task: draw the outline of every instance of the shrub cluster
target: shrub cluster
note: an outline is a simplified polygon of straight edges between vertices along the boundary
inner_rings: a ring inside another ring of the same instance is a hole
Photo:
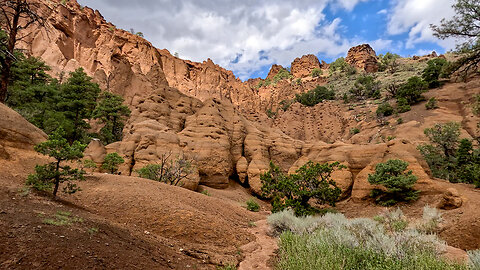
[[[379,117],[386,117],[394,114],[395,111],[393,107],[387,102],[385,102],[378,106],[377,110],[376,111],[376,115]]]
[[[262,187],[262,196],[270,199],[273,207],[272,212],[277,212],[288,208],[292,208],[297,216],[303,216],[315,213],[318,211],[309,204],[310,198],[314,198],[320,203],[334,206],[342,191],[337,186],[335,182],[331,177],[332,172],[337,169],[345,168],[337,162],[329,164],[329,163],[322,164],[309,162],[297,170],[295,174],[284,174],[279,167],[274,165],[272,161],[270,164],[270,170],[260,176]]]
[[[379,62],[379,67],[378,71],[382,72],[383,71],[387,71],[391,73],[395,73],[397,71],[398,67],[398,59],[401,57],[397,54],[393,54],[389,52],[388,52],[384,55],[380,54],[379,57],[380,61]]]
[[[428,110],[432,110],[438,108],[437,100],[433,97],[428,100],[428,101],[425,105],[426,109]]]
[[[348,76],[355,74],[356,74],[356,68],[347,63],[343,57],[340,57],[330,64],[329,69],[330,74],[332,74],[338,72],[346,74]]]
[[[427,162],[434,176],[440,178],[454,182],[472,183],[480,188],[480,146],[474,147],[472,141],[468,139],[464,139],[460,140],[460,124],[454,122],[450,122],[445,124],[436,124],[434,127],[425,129],[424,133],[429,139],[432,144],[424,144],[417,147]]]
[[[423,80],[427,83],[429,88],[435,88],[440,86],[439,78],[442,76],[445,76],[445,69],[448,65],[447,60],[443,58],[437,58],[430,60],[427,62],[427,66],[424,70],[422,74],[422,76]]]
[[[316,69],[313,69],[311,73],[311,77],[315,78],[318,77],[322,76],[323,74],[322,70],[318,68],[314,68]]]
[[[317,87],[305,93],[300,94],[296,94],[295,100],[303,105],[308,106],[314,106],[319,103],[325,100],[334,100],[335,98],[335,94],[334,90],[326,88],[327,87],[321,86],[317,86]]]
[[[351,88],[349,92],[352,99],[358,100],[362,100],[370,98],[374,98],[375,99],[380,98],[381,95],[380,90],[380,82],[376,80],[373,76],[367,75],[362,75],[357,78],[355,83],[353,87]]]
[[[295,217],[293,211],[285,211],[273,214],[268,218],[267,222],[276,234],[280,234],[279,251],[279,258],[276,269],[368,269],[406,269],[410,270],[419,269],[468,269],[466,265],[450,263],[441,259],[439,253],[446,245],[437,236],[420,232],[414,228],[410,228],[402,212],[398,210],[392,213],[387,213],[381,216],[381,220],[377,221],[365,218],[347,219],[341,214],[327,214],[321,217]]]
[[[417,181],[417,177],[413,175],[411,170],[406,172],[409,164],[407,162],[400,160],[392,159],[384,163],[376,164],[375,173],[368,175],[368,183],[375,185],[383,185],[387,190],[379,189],[374,189],[371,194],[376,200],[376,202],[382,205],[389,206],[404,201],[409,202],[418,199],[418,195],[419,191],[414,190],[413,187]]]

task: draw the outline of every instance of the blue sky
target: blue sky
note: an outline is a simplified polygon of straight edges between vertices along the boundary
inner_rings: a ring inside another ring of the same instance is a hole
[[[427,54],[433,50],[442,53],[456,47],[453,40],[438,40],[432,36],[429,24],[438,24],[442,18],[450,18],[453,14],[452,5],[455,0],[299,0],[295,1],[287,0],[145,0],[141,1],[119,0],[79,0],[80,4],[99,10],[106,19],[119,27],[127,30],[131,28],[144,33],[146,39],[152,42],[156,47],[168,49],[171,53],[178,52],[180,58],[201,62],[210,58],[216,63],[232,71],[243,80],[256,77],[265,77],[272,64],[280,64],[286,67],[297,57],[310,53],[318,56],[320,60],[330,62],[341,56],[345,56],[350,47],[367,42],[380,54],[389,51],[403,56]]]

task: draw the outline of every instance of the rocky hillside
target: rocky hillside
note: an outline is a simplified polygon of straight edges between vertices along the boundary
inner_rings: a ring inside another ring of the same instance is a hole
[[[198,171],[191,180],[189,187],[194,190],[199,183],[215,187],[225,187],[230,179],[238,179],[258,193],[260,189],[259,174],[268,168],[270,159],[286,170],[298,167],[309,159],[317,161],[340,161],[348,165],[348,171],[341,180],[347,193],[359,190],[358,185],[363,186],[373,165],[389,157],[400,157],[409,161],[424,183],[431,181],[426,164],[420,158],[415,146],[426,140],[422,130],[436,122],[455,120],[464,123],[465,135],[472,137],[474,129],[466,110],[460,105],[479,89],[473,86],[460,95],[453,94],[462,84],[452,85],[448,89],[434,92],[440,102],[440,109],[430,112],[419,107],[402,116],[404,123],[381,126],[375,119],[376,103],[368,102],[352,109],[338,101],[325,102],[312,107],[305,107],[297,103],[282,111],[276,111],[275,119],[268,119],[264,113],[266,108],[278,108],[279,102],[326,83],[328,64],[321,62],[312,54],[294,60],[291,67],[291,77],[258,88],[258,83],[273,79],[284,67],[274,65],[266,80],[259,79],[242,82],[228,71],[208,60],[202,63],[180,60],[165,50],[156,49],[146,40],[114,26],[103,19],[100,13],[69,0],[64,6],[61,2],[46,1],[42,13],[48,17],[48,29],[27,29],[33,33],[27,49],[30,53],[43,59],[54,68],[52,73],[67,72],[82,66],[105,90],[122,95],[132,110],[132,114],[124,130],[124,140],[107,146],[91,145],[88,155],[99,163],[107,152],[118,152],[127,158],[121,172],[130,175],[143,166],[156,160],[165,152],[184,153],[196,162]],[[366,44],[351,48],[345,61],[361,70],[373,72],[379,69],[374,49]],[[323,75],[311,77],[313,69],[320,69]],[[351,134],[352,127],[362,131],[358,134]]]

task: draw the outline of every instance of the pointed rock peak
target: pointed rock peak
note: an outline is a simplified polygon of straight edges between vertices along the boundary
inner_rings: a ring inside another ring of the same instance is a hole
[[[274,76],[277,75],[280,70],[285,69],[284,67],[280,65],[275,64],[273,65],[272,66],[266,79],[273,79]]]

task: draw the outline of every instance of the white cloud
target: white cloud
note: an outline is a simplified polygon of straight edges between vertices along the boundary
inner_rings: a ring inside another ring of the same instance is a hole
[[[379,11],[378,10],[377,14],[387,14],[388,10],[387,12],[387,9],[383,9]]]
[[[341,36],[342,28],[340,19],[326,20],[324,10],[329,6],[350,11],[358,4],[369,0],[299,0],[295,1],[281,0],[246,0],[242,1],[230,0],[146,0],[138,1],[116,0],[79,0],[80,3],[100,10],[105,17],[111,20],[120,27],[126,29],[133,28],[144,33],[145,37],[157,47],[166,48],[172,52],[178,52],[181,58],[197,61],[203,61],[209,57],[216,63],[233,71],[244,80],[264,66],[276,63],[288,66],[293,59],[307,53],[319,53],[332,57],[345,53],[352,43]]]
[[[439,24],[442,18],[450,18],[455,14],[452,6],[456,0],[397,0],[394,5],[390,15],[387,30],[388,34],[393,35],[408,33],[408,39],[405,46],[408,48],[414,48],[415,45],[422,42],[432,42],[437,43],[446,49],[451,49],[455,47],[455,42],[452,40],[446,40],[440,41],[433,36],[433,32],[430,28],[430,24]]]
[[[336,0],[338,1],[334,1],[334,5],[333,6],[337,8],[340,7],[348,11],[352,11],[356,5],[360,2],[366,2],[369,0]]]

